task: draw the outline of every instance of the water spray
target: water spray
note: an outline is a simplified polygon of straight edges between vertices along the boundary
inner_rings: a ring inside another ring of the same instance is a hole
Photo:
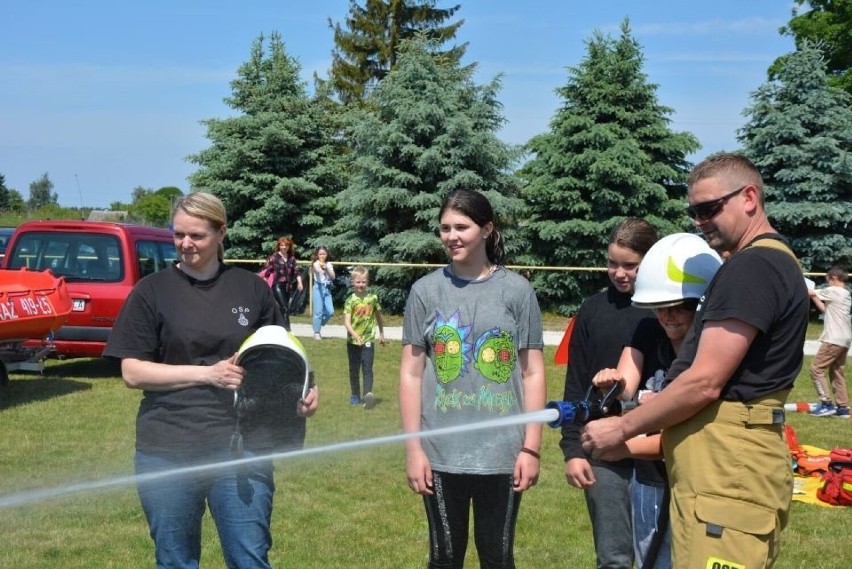
[[[292,451],[249,457],[182,468],[78,483],[56,488],[28,491],[0,496],[0,509],[9,508],[36,503],[76,493],[106,490],[196,473],[214,471],[262,461],[275,460],[283,460],[399,442],[415,438],[430,438],[451,435],[477,430],[531,423],[547,423],[557,419],[559,413],[555,410],[546,408],[542,410],[458,426],[358,440]]]
[[[530,423],[546,423],[554,429],[566,424],[582,425],[595,419],[621,414],[622,404],[617,398],[623,388],[622,383],[616,383],[607,393],[596,392],[595,397],[591,386],[587,392],[584,400],[574,402],[550,401],[543,410],[451,427],[358,440],[292,451],[242,458],[175,469],[78,483],[55,488],[0,495],[0,509],[15,507],[44,501],[72,494],[106,490],[190,474],[229,468],[261,461],[283,460],[399,442],[415,438],[432,438],[478,430]]]

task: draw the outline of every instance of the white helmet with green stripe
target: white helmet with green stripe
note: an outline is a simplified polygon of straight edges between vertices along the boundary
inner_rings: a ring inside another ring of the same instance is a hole
[[[661,239],[650,248],[639,266],[632,302],[634,306],[648,308],[658,308],[680,304],[687,299],[700,299],[722,262],[721,258],[706,242],[701,236],[685,233],[675,233]]]

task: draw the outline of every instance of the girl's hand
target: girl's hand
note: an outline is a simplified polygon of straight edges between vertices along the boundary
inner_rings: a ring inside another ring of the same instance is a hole
[[[588,460],[584,458],[572,458],[565,462],[565,474],[567,482],[572,486],[583,489],[589,487],[594,484],[596,480],[591,466]]]
[[[429,461],[422,449],[416,451],[409,450],[406,454],[406,474],[409,488],[416,493],[423,495],[433,495],[433,478]]]
[[[528,489],[537,483],[540,470],[540,459],[532,455],[525,452],[520,452],[516,460],[513,474],[514,492],[522,492]]]
[[[592,379],[592,383],[597,389],[607,390],[611,389],[614,384],[619,382],[624,384],[625,380],[619,371],[613,368],[599,370]]]

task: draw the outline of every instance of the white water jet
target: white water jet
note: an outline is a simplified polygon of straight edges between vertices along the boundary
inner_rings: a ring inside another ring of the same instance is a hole
[[[32,504],[75,493],[99,491],[158,480],[185,474],[208,471],[251,463],[264,460],[283,460],[307,456],[337,452],[403,441],[414,438],[430,438],[510,425],[532,423],[548,423],[559,419],[559,410],[549,408],[543,410],[496,419],[445,428],[344,442],[335,444],[285,452],[199,465],[177,469],[77,483],[55,488],[28,491],[0,496],[0,509]]]

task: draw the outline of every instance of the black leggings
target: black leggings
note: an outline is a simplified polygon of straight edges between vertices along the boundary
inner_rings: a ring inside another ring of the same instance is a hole
[[[286,286],[276,282],[272,288],[273,295],[283,316],[285,329],[289,331],[291,330],[289,315],[289,298],[290,296],[285,287]]]
[[[429,526],[430,544],[429,569],[459,569],[463,567],[468,539],[469,512],[472,501],[474,518],[474,537],[481,569],[515,569],[513,546],[517,518],[521,495],[513,490],[513,474],[488,475],[454,474],[433,471],[433,495],[423,496]]]

